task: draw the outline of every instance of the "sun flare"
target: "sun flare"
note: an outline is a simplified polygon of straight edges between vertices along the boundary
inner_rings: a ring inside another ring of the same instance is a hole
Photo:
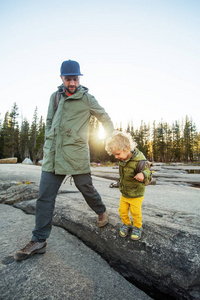
[[[99,131],[98,135],[100,139],[104,139],[105,137],[105,132],[103,127],[100,123]]]

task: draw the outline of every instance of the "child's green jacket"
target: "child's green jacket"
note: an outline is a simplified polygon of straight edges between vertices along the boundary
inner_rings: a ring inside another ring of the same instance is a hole
[[[144,182],[140,182],[135,179],[137,163],[141,160],[146,160],[146,159],[143,153],[141,152],[136,148],[133,152],[133,154],[129,160],[119,162],[119,175],[120,173],[119,189],[123,196],[127,198],[136,198],[144,196],[145,188]],[[149,178],[151,174],[150,170],[146,167],[145,168],[142,172],[143,173],[145,177],[144,181]]]

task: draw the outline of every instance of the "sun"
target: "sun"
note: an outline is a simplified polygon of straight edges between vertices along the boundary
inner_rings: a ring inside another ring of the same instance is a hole
[[[99,139],[103,140],[104,138],[105,140],[105,132],[103,127],[100,123],[99,132],[98,133]]]

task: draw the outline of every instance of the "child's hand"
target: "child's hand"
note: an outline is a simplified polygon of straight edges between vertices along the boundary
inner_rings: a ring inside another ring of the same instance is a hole
[[[144,180],[144,175],[141,171],[139,174],[138,172],[134,178],[140,182],[143,182]]]

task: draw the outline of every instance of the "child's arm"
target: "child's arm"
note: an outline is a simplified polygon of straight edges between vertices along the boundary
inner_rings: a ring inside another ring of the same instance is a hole
[[[139,174],[138,172],[134,178],[140,182],[143,182],[145,177],[144,176],[144,175],[141,171]]]

